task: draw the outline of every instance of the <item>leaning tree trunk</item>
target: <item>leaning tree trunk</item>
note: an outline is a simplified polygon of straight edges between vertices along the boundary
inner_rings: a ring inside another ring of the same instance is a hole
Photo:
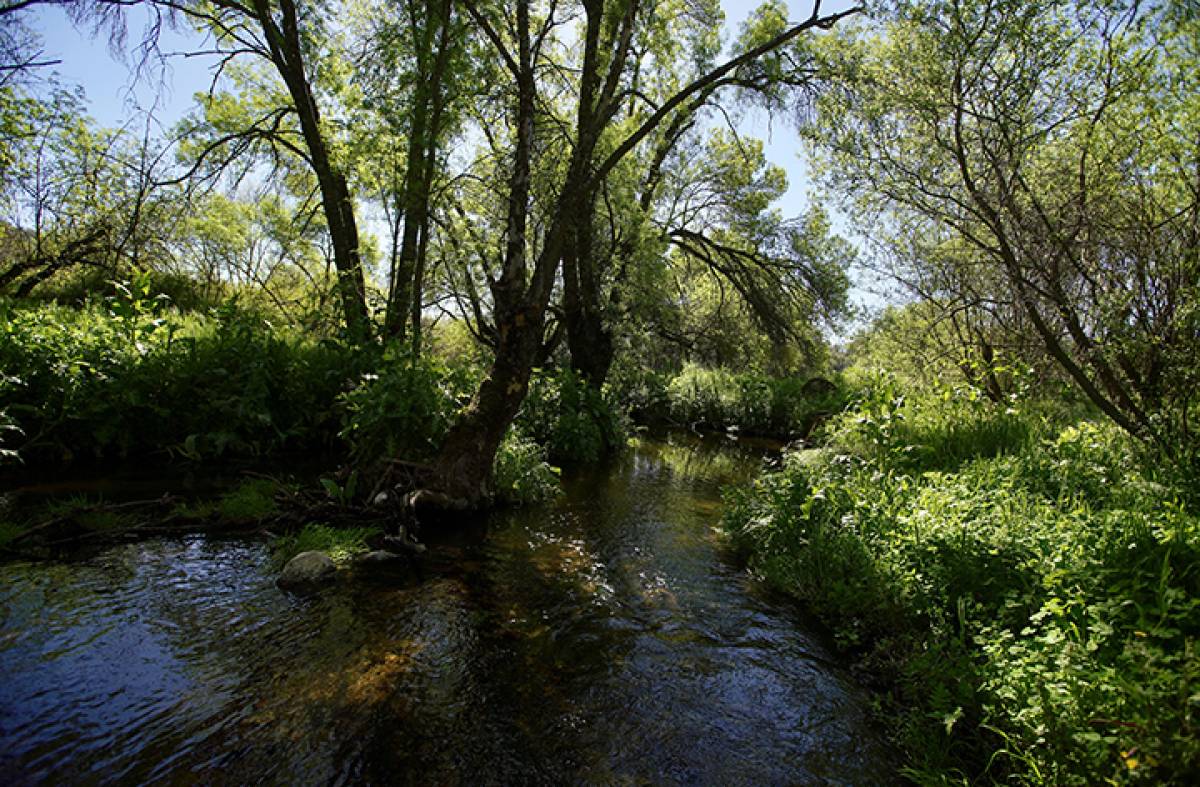
[[[494,460],[506,432],[525,398],[532,369],[542,349],[543,309],[532,306],[518,312],[511,322],[501,326],[493,365],[468,408],[460,417],[445,439],[435,467],[439,490],[470,505],[476,505],[490,498]]]
[[[302,50],[297,11],[293,0],[280,0],[281,21],[276,23],[271,4],[264,0],[253,0],[254,12],[268,45],[270,58],[284,82],[293,101],[312,168],[318,182],[323,211],[332,243],[338,293],[341,299],[347,332],[353,342],[361,344],[372,338],[353,202],[346,177],[333,160],[322,131],[319,109],[308,81]]]
[[[480,506],[490,498],[494,459],[505,434],[524,399],[535,359],[540,355],[545,314],[558,265],[563,233],[559,216],[552,222],[532,274],[528,278],[527,236],[536,93],[531,43],[529,0],[519,0],[517,11],[519,56],[512,66],[517,79],[516,136],[506,215],[505,242],[502,274],[492,284],[497,341],[494,363],[468,407],[448,433],[434,465],[436,490],[469,506]],[[484,21],[472,7],[467,7],[479,22]]]

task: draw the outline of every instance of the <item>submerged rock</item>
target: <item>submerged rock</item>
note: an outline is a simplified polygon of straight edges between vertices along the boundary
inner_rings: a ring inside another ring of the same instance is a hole
[[[425,545],[412,539],[402,530],[399,536],[386,536],[383,540],[384,546],[386,550],[393,552],[417,554],[423,554],[426,550]]]
[[[360,555],[355,561],[361,564],[374,565],[385,565],[394,564],[400,561],[404,560],[403,556],[387,550],[379,549]]]
[[[286,564],[276,583],[282,587],[295,587],[315,584],[332,580],[336,572],[336,567],[332,560],[327,554],[317,551],[309,551],[298,554]]]

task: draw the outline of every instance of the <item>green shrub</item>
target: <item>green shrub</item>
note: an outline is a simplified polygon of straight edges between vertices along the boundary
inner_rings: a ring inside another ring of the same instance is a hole
[[[33,463],[121,457],[167,449],[193,459],[294,449],[327,450],[338,448],[337,398],[364,358],[337,343],[316,341],[272,326],[231,304],[206,315],[183,315],[165,310],[159,301],[124,296],[78,309],[52,305],[22,307],[0,301],[0,363],[6,378],[0,386],[0,412],[7,413],[6,450],[17,450],[25,460]]]
[[[558,469],[548,464],[544,447],[522,436],[517,432],[510,429],[499,449],[494,464],[493,483],[496,500],[504,505],[519,506],[543,502],[552,499],[560,490]]]
[[[525,435],[545,447],[550,460],[562,463],[584,463],[595,462],[625,444],[626,428],[619,410],[610,398],[586,383],[570,369],[536,373],[532,379],[528,393],[516,421],[517,428]]]
[[[472,370],[466,366],[451,367],[439,359],[427,356],[414,357],[408,348],[390,347],[376,368],[362,375],[357,385],[341,398],[345,422],[341,434],[351,447],[356,462],[368,464],[385,458],[398,457],[419,461],[430,458],[435,452],[460,408],[466,404],[473,386]]]
[[[1085,422],[1058,429],[1042,420],[965,396],[904,401],[892,389],[866,395],[834,427],[828,448],[790,454],[781,471],[764,476],[749,489],[729,490],[724,527],[761,575],[797,596],[828,622],[840,642],[892,682],[890,712],[910,758],[910,775],[920,782],[1007,781],[1025,784],[1182,783],[1200,768],[1200,666],[1195,647],[1200,628],[1200,520],[1162,480],[1170,477],[1113,427]]]
[[[24,533],[28,529],[27,525],[7,520],[0,520],[0,548],[6,547]]]
[[[666,385],[667,411],[671,419],[678,423],[704,426],[715,429],[735,428],[744,432],[790,438],[810,435],[820,420],[843,409],[846,402],[846,393],[836,384],[831,391],[806,392],[806,382],[798,378],[776,378],[753,374],[740,374],[721,369],[709,369],[689,364]]]
[[[991,403],[976,389],[965,386],[942,389],[934,395],[911,399],[899,391],[894,378],[889,375],[877,375],[855,395],[852,407],[827,425],[828,437],[845,452],[911,472],[954,468],[972,459],[1022,451],[1028,445],[1036,418],[1024,416],[1013,406]]]
[[[637,423],[648,424],[665,422],[670,418],[668,388],[671,377],[633,363],[620,355],[610,372],[606,387],[606,394]]]

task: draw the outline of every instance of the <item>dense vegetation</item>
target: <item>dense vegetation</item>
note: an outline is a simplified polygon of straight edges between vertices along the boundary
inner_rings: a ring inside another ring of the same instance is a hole
[[[1111,424],[1071,419],[1031,403],[992,404],[974,388],[906,398],[887,377],[867,385],[857,402],[831,425],[825,447],[788,453],[783,469],[765,476],[749,490],[731,490],[724,525],[757,572],[800,598],[828,622],[839,641],[887,687],[886,713],[895,720],[918,781],[1013,781],[1032,784],[1183,783],[1200,761],[1195,713],[1200,674],[1194,648],[1200,625],[1200,526],[1194,480],[1145,457],[1143,450]]]
[[[319,503],[378,513],[377,499],[423,501],[445,511],[552,497],[561,465],[603,461],[645,426],[772,436],[792,443],[781,468],[730,496],[724,527],[753,570],[815,610],[879,689],[916,782],[1183,783],[1200,769],[1197,726],[1200,540],[1200,14],[1185,0],[877,0],[854,6],[761,4],[727,41],[717,0],[585,0],[575,3],[473,0],[33,0],[0,6],[0,463],[29,474],[113,460],[283,463],[296,454],[323,465]],[[210,85],[182,118],[135,113],[117,129],[93,121],[84,92],[55,75],[31,21],[59,6],[81,31],[134,51],[143,77],[167,63],[158,37],[171,28],[213,59]],[[808,145],[815,204],[786,217],[787,177],[740,127],[747,113],[762,113]],[[317,544],[349,557],[379,532],[314,515],[277,541],[279,559]],[[279,516],[271,490],[248,483],[212,503],[166,513],[180,522]],[[898,291],[838,347],[830,341],[854,318],[852,282],[886,281]],[[121,526],[111,513],[75,500],[73,523],[89,533]],[[27,532],[0,510],[0,546]]]

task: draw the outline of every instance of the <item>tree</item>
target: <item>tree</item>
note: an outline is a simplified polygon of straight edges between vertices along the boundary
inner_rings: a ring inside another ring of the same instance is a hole
[[[546,316],[560,262],[572,255],[589,230],[595,199],[608,176],[678,110],[745,65],[788,44],[808,30],[828,28],[859,9],[822,15],[820,1],[802,22],[787,25],[762,42],[705,71],[659,101],[647,105],[640,96],[633,42],[654,17],[654,2],[584,0],[577,61],[570,65],[550,60],[560,53],[550,35],[564,20],[555,1],[534,12],[531,0],[520,0],[509,16],[490,4],[468,1],[466,10],[505,68],[509,83],[513,145],[508,167],[503,253],[498,255],[498,274],[488,276],[496,336],[495,360],[471,403],[450,432],[436,462],[436,483],[452,496],[470,502],[486,497],[495,451],[524,398],[533,364],[544,353]],[[529,235],[532,163],[538,126],[568,129],[569,155],[543,164],[555,182],[538,195],[541,209],[539,236],[533,244]],[[598,296],[598,278],[575,265],[574,272],[564,269],[564,294],[575,276],[580,301]],[[555,108],[543,91],[551,86],[574,103],[564,110]]]
[[[563,309],[573,366],[596,387],[604,382],[614,355],[614,327],[626,318],[623,302],[631,258],[640,255],[637,246],[656,234],[703,262],[745,301],[761,326],[773,332],[776,342],[799,338],[791,314],[800,282],[796,274],[808,266],[814,274],[822,261],[797,258],[806,244],[795,243],[802,221],[788,225],[774,217],[772,231],[761,225],[754,232],[720,237],[711,212],[675,211],[670,207],[673,196],[662,192],[670,167],[683,160],[674,154],[683,146],[696,156],[694,141],[708,114],[727,111],[720,103],[723,95],[777,109],[782,96],[808,92],[813,86],[813,63],[797,35],[805,30],[830,27],[859,9],[821,16],[821,3],[814,3],[808,20],[798,26],[787,21],[787,9],[780,3],[766,3],[751,16],[734,46],[734,56],[722,66],[713,68],[717,47],[710,34],[720,13],[716,6],[698,5],[704,11],[665,22],[656,18],[631,53],[631,69],[640,99],[667,110],[650,134],[649,143],[592,183],[591,205],[603,203],[608,212],[600,219],[595,209],[573,230],[575,238],[563,260]],[[839,297],[823,303],[829,281],[815,277],[807,281],[808,305],[831,306]],[[614,216],[612,193],[631,190],[614,183],[614,178],[635,181],[633,198]],[[750,153],[741,164],[756,172],[762,153]],[[764,297],[764,283],[767,288],[785,294],[777,310],[775,298]],[[747,147],[737,138],[728,143],[743,155]],[[687,100],[670,103],[691,82]],[[689,72],[680,73],[679,60],[692,65]],[[707,226],[700,232],[693,225],[698,219]],[[765,202],[758,207],[769,224]],[[635,118],[638,110],[631,104],[629,112]]]
[[[222,67],[237,56],[252,55],[270,64],[285,86],[289,101],[284,107],[272,107],[246,127],[214,139],[200,159],[237,140],[268,139],[283,146],[307,163],[317,181],[323,214],[331,242],[344,320],[350,338],[359,343],[367,341],[373,333],[366,300],[366,290],[354,202],[345,168],[331,144],[329,128],[318,103],[314,70],[322,55],[322,48],[329,40],[325,19],[329,16],[327,7],[319,2],[298,8],[293,0],[199,0],[195,2],[151,1],[182,13],[204,29],[212,32],[223,55]],[[294,116],[300,138],[294,141],[284,130],[285,117]]]
[[[85,266],[117,279],[130,271],[150,268],[170,256],[170,245],[184,212],[174,196],[155,186],[164,152],[146,136],[139,140],[127,132],[96,128],[82,111],[82,98],[78,93],[59,89],[42,99],[22,98],[22,131],[12,140],[12,163],[0,184],[0,202],[5,210],[4,259],[0,260],[0,289],[22,298],[57,274]]]
[[[824,96],[814,137],[828,155],[827,183],[850,197],[861,221],[874,227],[881,246],[924,293],[981,315],[988,324],[1026,332],[1100,411],[1134,435],[1163,444],[1191,439],[1189,420],[1198,365],[1197,283],[1200,273],[1195,243],[1200,222],[1200,106],[1197,102],[1196,21],[1165,7],[1122,2],[1081,3],[1064,0],[1038,3],[946,1],[888,3],[878,28],[860,28],[831,47],[827,55],[845,71],[847,88]]]
[[[454,78],[450,66],[462,48],[463,30],[452,14],[452,0],[425,0],[424,4],[408,3],[407,13],[413,44],[413,97],[408,112],[408,141],[403,183],[398,193],[398,214],[403,224],[403,234],[392,264],[385,330],[390,336],[403,341],[410,325],[414,346],[420,346],[422,299],[430,226],[430,203],[440,140],[445,130],[447,105]]]

